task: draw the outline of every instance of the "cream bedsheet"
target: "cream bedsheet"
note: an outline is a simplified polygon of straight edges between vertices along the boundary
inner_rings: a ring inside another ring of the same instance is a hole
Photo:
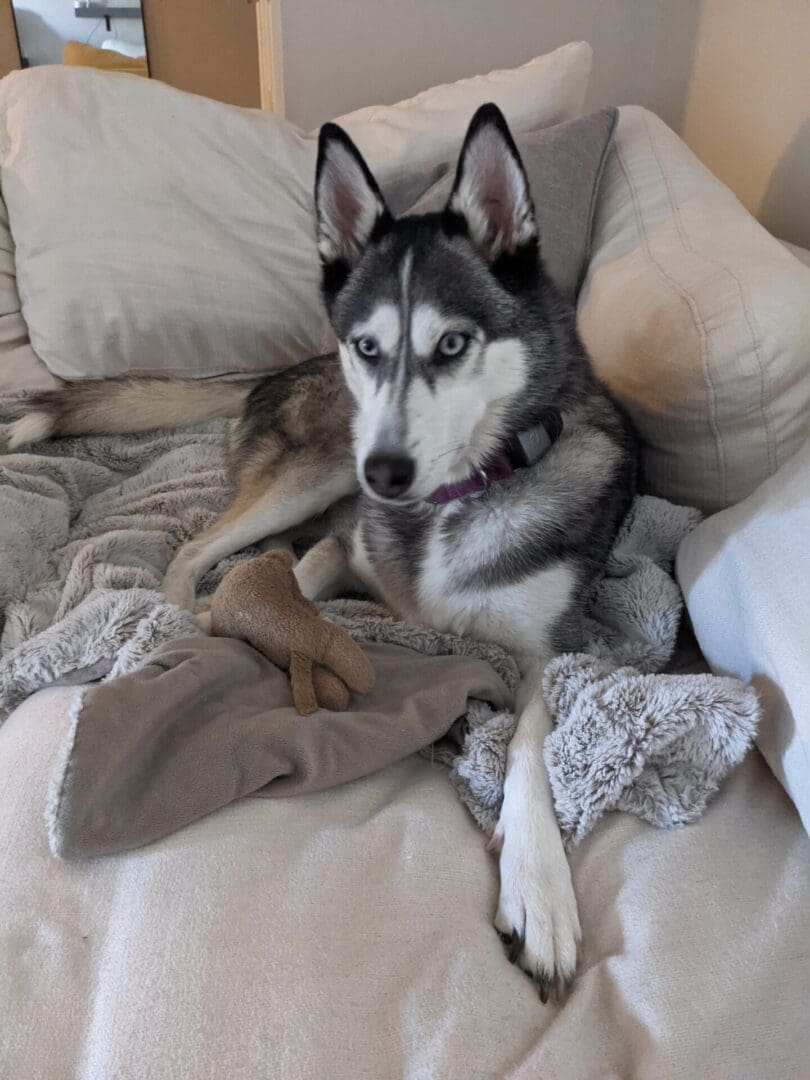
[[[700,824],[666,835],[622,814],[604,821],[572,857],[585,940],[581,974],[568,1004],[543,1008],[527,978],[507,963],[490,921],[496,897],[497,873],[479,834],[438,767],[416,758],[339,790],[288,800],[247,799],[139,852],[81,865],[60,864],[48,852],[43,817],[47,781],[72,691],[43,691],[17,710],[0,731],[0,1076],[30,1080],[169,1080],[388,1078],[590,1077],[779,1078],[807,1076],[810,1063],[808,944],[810,940],[810,845],[787,798],[758,755],[747,758]]]

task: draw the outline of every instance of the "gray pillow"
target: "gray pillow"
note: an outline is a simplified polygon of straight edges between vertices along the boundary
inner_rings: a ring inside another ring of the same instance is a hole
[[[593,218],[601,178],[618,115],[617,108],[605,108],[579,118],[519,136],[516,140],[529,180],[535,203],[541,241],[541,251],[546,268],[563,293],[574,300],[584,279],[589,259]],[[449,196],[455,172],[454,164],[446,166],[442,176],[421,196],[411,209],[410,213],[422,213],[441,209]]]

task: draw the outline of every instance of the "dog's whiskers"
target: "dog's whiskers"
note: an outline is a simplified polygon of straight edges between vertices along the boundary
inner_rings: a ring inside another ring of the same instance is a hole
[[[460,443],[453,446],[439,454],[435,455],[429,462],[430,465],[434,464],[450,454],[460,452],[469,448],[466,444]]]

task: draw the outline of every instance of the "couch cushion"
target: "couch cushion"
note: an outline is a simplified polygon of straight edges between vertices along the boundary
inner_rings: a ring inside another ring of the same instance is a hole
[[[631,414],[643,438],[646,488],[671,500],[715,511],[743,499],[796,451],[810,430],[810,272],[750,216],[728,189],[698,162],[682,141],[659,118],[639,107],[622,107],[601,187],[589,272],[580,298],[580,327],[599,374]]]
[[[197,377],[272,370],[329,349],[332,340],[319,297],[319,269],[313,234],[312,199],[316,138],[272,116],[178,91],[158,82],[81,68],[49,67],[15,73],[0,83],[0,167],[16,251],[18,285],[33,347],[52,373],[67,378],[166,373]],[[590,65],[590,48],[580,42],[515,70],[438,88],[398,106],[368,110],[342,118],[386,186],[400,199],[417,197],[435,176],[430,167],[445,164],[457,151],[472,111],[488,97],[500,102],[519,132],[572,117],[581,109]]]
[[[760,749],[794,801],[810,834],[810,439],[795,456],[742,503],[707,519],[685,539],[678,553],[677,570],[698,642],[715,672],[752,680],[761,695],[763,710],[758,739]]]
[[[50,855],[42,813],[54,755],[69,723],[70,690],[50,690],[31,698],[0,729],[0,1008],[3,1016],[0,1067],[3,1076],[47,1080],[178,1076],[204,1080],[244,1077],[413,1078],[638,1078],[766,1080],[805,1076],[810,1047],[807,1019],[810,867],[806,839],[792,806],[758,754],[750,754],[697,824],[665,833],[626,815],[610,814],[571,856],[584,937],[580,973],[567,1004],[542,1006],[530,981],[508,962],[491,922],[497,899],[497,867],[441,768],[414,758],[345,787],[293,799],[245,799],[153,845],[126,855],[66,865]]]

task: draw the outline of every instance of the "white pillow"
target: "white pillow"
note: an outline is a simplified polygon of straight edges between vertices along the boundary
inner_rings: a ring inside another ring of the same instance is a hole
[[[319,295],[319,268],[313,236],[312,196],[317,137],[259,111],[236,108],[143,79],[80,68],[44,67],[13,74],[0,83],[0,174],[16,248],[17,283],[32,346],[51,372],[65,378],[158,374],[199,377],[283,368],[332,346]],[[570,118],[580,111],[590,70],[591,47],[579,42],[516,69],[437,88],[399,105],[362,111],[342,118],[386,185],[391,184],[400,200],[414,185],[417,195],[432,182],[433,171],[456,154],[471,114],[485,99],[499,102],[519,132]]]
[[[795,452],[810,431],[810,272],[754,220],[732,194],[658,117],[636,106],[621,108],[612,152],[603,174],[593,236],[590,269],[580,296],[580,328],[599,375],[628,410],[644,440],[645,485],[653,493],[712,512],[743,499]]]
[[[810,439],[794,457],[743,502],[707,519],[685,539],[677,556],[677,572],[699,644],[714,671],[753,681],[764,704],[757,745],[795,804],[810,834]]]

